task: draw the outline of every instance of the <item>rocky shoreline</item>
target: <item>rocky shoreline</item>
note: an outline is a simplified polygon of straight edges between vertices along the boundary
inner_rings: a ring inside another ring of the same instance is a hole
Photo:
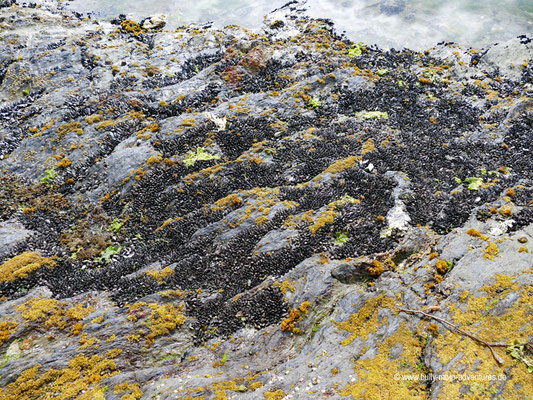
[[[320,399],[324,398],[407,399],[522,399],[532,392],[533,198],[532,62],[533,43],[526,35],[479,51],[444,42],[424,52],[384,50],[339,36],[330,21],[309,19],[295,1],[268,15],[257,32],[233,26],[221,30],[203,26],[188,26],[167,32],[158,19],[135,22],[121,16],[111,23],[94,21],[54,6],[26,6],[0,0],[0,399]],[[427,375],[452,377],[425,381]],[[400,309],[426,312],[430,317]]]

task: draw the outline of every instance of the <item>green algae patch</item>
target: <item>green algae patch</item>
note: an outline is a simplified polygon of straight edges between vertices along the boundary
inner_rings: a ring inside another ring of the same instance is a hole
[[[55,268],[56,263],[53,258],[43,257],[38,253],[28,251],[12,258],[1,265],[0,266],[0,282],[11,282],[26,277],[43,266],[47,266],[49,268]]]
[[[362,52],[365,48],[365,44],[361,42],[358,43],[353,45],[348,51],[348,56],[354,58],[354,57],[358,57],[362,55]]]
[[[198,161],[206,161],[215,159],[219,160],[220,156],[215,154],[215,155],[210,154],[205,152],[205,148],[199,147],[195,151],[191,151],[187,153],[183,161],[184,165],[187,167],[189,167],[193,165]]]
[[[124,248],[123,246],[115,246],[109,245],[101,254],[101,256],[95,258],[94,261],[96,263],[102,263],[109,264],[113,256],[121,252]]]

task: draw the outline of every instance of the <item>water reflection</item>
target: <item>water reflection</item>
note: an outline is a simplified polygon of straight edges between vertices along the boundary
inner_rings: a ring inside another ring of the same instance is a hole
[[[496,41],[502,41],[523,34],[531,34],[533,30],[533,1],[529,0],[331,0],[308,0],[306,6],[311,16],[332,19],[336,24],[338,31],[345,31],[352,40],[398,48],[405,46],[418,49],[428,47],[440,41],[455,41],[477,47],[481,47]],[[197,0],[190,2],[179,0],[74,0],[69,3],[71,8],[84,13],[93,12],[98,18],[111,18],[123,12],[137,19],[156,13],[164,13],[168,15],[168,27],[172,28],[193,22],[201,22],[214,21],[217,26],[236,24],[248,27],[256,27],[261,23],[263,16],[273,9],[282,6],[288,0]]]

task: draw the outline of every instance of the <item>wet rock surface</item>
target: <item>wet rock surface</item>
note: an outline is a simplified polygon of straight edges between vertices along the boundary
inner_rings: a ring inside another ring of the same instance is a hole
[[[354,43],[336,34],[330,22],[308,18],[293,3],[267,16],[260,30],[187,26],[172,32],[164,30],[161,15],[137,23],[122,16],[110,23],[88,20],[56,7],[17,6],[0,1],[0,397],[4,399],[39,399],[342,398],[526,398],[533,389],[528,366],[531,362],[533,214],[531,43],[527,36],[480,51],[445,42],[423,53],[389,50]],[[400,311],[399,307],[427,312],[487,341],[517,345],[489,348],[437,321]],[[456,377],[432,381],[400,377],[445,374]],[[484,375],[472,383],[457,376]],[[384,4],[394,13],[401,1]]]

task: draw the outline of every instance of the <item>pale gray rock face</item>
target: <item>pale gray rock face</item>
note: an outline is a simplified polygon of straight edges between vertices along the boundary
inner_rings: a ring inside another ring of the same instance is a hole
[[[0,257],[4,257],[11,252],[12,249],[18,244],[22,242],[29,237],[32,233],[31,231],[26,229],[21,223],[16,220],[9,220],[3,222],[0,227]]]
[[[531,60],[531,45],[524,37],[477,52],[453,44],[439,45],[425,53],[388,51],[355,45],[335,35],[329,22],[307,18],[294,3],[274,12],[256,32],[232,26],[222,30],[193,26],[165,32],[160,15],[137,22],[118,19],[114,24],[81,19],[55,5],[37,8],[0,5],[0,397],[38,399],[23,381],[48,377],[34,384],[51,398],[73,391],[92,399],[174,399],[195,397],[249,399],[310,399],[358,397],[417,398],[525,398],[533,389],[527,370],[528,348],[495,346],[496,359],[485,345],[452,329],[448,322],[488,342],[530,342],[533,235],[531,145],[531,62],[525,67],[521,58]],[[503,380],[436,380],[428,386],[394,376],[431,374],[503,375]],[[400,0],[381,3],[392,15],[404,6]],[[443,321],[427,318],[414,311],[422,311]],[[44,266],[48,257],[56,264]]]

